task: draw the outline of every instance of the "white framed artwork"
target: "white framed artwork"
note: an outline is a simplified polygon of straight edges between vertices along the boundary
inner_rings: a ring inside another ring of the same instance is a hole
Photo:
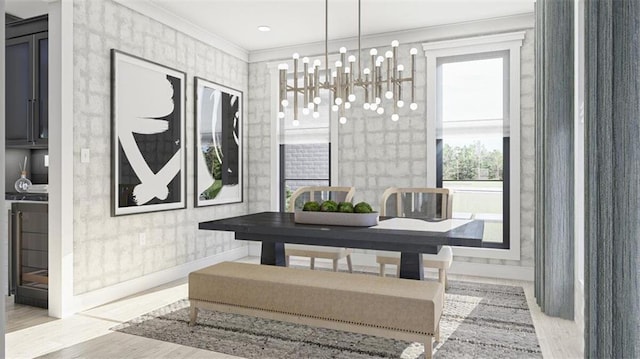
[[[242,92],[201,78],[196,77],[194,82],[195,92],[195,181],[195,206],[198,207],[222,204],[243,202],[243,190],[242,135],[241,131],[242,117]]]

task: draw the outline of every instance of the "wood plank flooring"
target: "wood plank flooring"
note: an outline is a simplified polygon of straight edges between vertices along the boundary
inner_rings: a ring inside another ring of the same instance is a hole
[[[148,312],[174,302],[187,296],[186,278],[74,315],[63,320],[46,317],[46,310],[12,304],[12,298],[7,298],[6,358],[32,358],[41,356],[45,358],[215,358],[228,359],[236,357],[223,354],[111,331],[109,328]],[[524,288],[544,358],[583,358],[583,345],[582,334],[575,322],[549,317],[543,314],[536,305],[533,295],[533,283],[507,280],[451,275],[449,279],[509,285],[520,285]],[[353,266],[355,270],[377,272],[377,268]],[[259,259],[255,257],[247,257],[239,261],[253,263],[258,263]],[[316,266],[331,268],[331,263],[318,260]],[[308,261],[293,262],[293,264],[308,265]],[[390,273],[396,270],[390,267]]]

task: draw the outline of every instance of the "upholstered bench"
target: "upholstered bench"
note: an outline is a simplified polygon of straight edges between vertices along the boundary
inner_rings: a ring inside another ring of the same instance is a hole
[[[209,309],[327,328],[425,343],[425,358],[431,358],[433,339],[439,342],[439,322],[443,306],[443,285],[435,282],[380,277],[372,275],[321,271],[231,262],[223,262],[189,274],[190,325],[195,325],[199,309]]]

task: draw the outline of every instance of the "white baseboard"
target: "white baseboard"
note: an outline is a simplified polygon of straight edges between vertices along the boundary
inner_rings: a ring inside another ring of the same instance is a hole
[[[489,264],[463,262],[459,262],[454,260],[451,267],[448,272],[452,274],[456,274],[482,277],[517,280],[533,281],[534,277],[534,269],[529,267],[512,266]],[[352,257],[354,265],[358,265],[378,268],[374,254],[357,253],[353,253]],[[389,269],[390,273],[395,272],[395,267]]]
[[[505,279],[527,281],[534,281],[534,268],[530,267],[510,266],[502,265],[464,262],[454,261],[448,273],[455,274],[491,278]],[[367,270],[377,272],[379,266],[376,262],[376,256],[373,254],[355,252],[352,255],[353,266],[359,266],[368,267]],[[395,266],[389,266],[386,272],[390,274],[395,273]],[[343,260],[340,264],[342,266],[346,265]],[[259,251],[260,247],[258,246],[257,256],[259,256]],[[316,261],[322,263],[321,258]]]
[[[198,269],[224,261],[232,261],[248,256],[248,245],[215,255],[157,272],[141,277],[73,297],[73,306],[70,314],[79,312],[102,305],[151,288],[185,277],[191,272]]]
[[[251,256],[255,256],[259,257],[261,254],[261,242],[247,241],[248,245],[249,243],[248,250],[248,255]]]
[[[527,281],[534,281],[534,267],[528,267],[514,266],[491,264],[454,261],[448,273],[455,274],[484,277],[492,278],[516,280]]]

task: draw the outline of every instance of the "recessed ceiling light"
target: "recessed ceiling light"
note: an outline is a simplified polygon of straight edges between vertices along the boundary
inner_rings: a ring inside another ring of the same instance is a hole
[[[265,25],[261,25],[260,27],[259,25],[257,29],[262,32],[267,32],[271,31],[271,28],[270,27]]]

